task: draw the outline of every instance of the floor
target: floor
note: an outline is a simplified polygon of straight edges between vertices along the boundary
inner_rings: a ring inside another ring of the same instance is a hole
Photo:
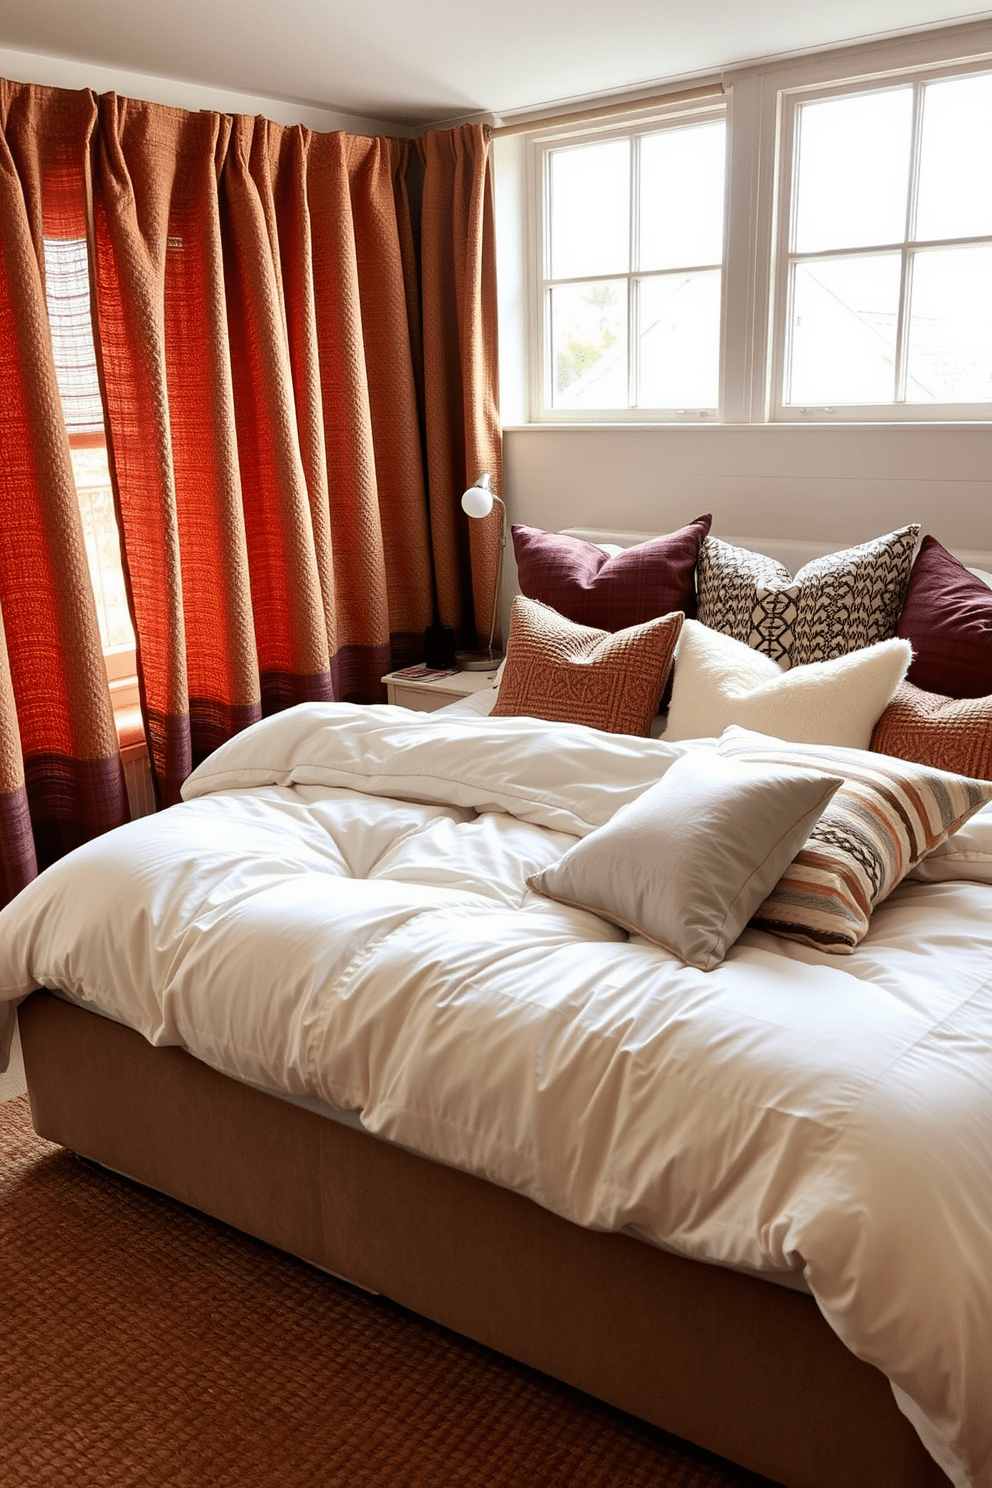
[[[0,1102],[11,1100],[25,1093],[26,1087],[19,1035],[16,1028],[11,1052],[10,1061],[6,1072],[0,1074]]]

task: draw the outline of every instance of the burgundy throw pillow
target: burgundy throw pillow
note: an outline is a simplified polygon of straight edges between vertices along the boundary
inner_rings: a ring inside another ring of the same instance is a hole
[[[572,537],[514,524],[512,532],[520,589],[525,597],[545,603],[575,623],[614,632],[678,611],[689,617],[696,616],[695,572],[700,546],[709,531],[712,518],[705,514],[677,532],[649,540],[610,557],[593,544]]]
[[[921,690],[955,698],[977,698],[992,695],[992,590],[929,535],[924,538],[911,574],[897,634],[911,642],[915,656],[906,679]]]

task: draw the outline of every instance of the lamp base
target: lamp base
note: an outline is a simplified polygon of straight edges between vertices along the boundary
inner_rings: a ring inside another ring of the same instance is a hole
[[[455,656],[455,665],[459,671],[480,672],[496,671],[503,659],[502,651],[456,651]]]

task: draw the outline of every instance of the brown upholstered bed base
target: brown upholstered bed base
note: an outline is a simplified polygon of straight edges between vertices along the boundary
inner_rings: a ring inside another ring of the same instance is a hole
[[[947,1482],[898,1410],[883,1375],[845,1350],[806,1295],[715,1267],[676,1258],[630,1238],[581,1229],[520,1196],[239,1084],[174,1048],[153,1049],[137,1033],[39,992],[20,1007],[19,1017],[33,1121],[38,1133],[511,1356],[792,1488],[947,1488]]]

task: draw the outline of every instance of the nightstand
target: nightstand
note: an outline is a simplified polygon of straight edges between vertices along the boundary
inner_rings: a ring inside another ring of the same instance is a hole
[[[380,679],[387,687],[387,698],[389,703],[417,711],[431,712],[476,692],[492,687],[496,672],[496,666],[490,673],[461,671],[435,678],[412,678],[393,671]]]

